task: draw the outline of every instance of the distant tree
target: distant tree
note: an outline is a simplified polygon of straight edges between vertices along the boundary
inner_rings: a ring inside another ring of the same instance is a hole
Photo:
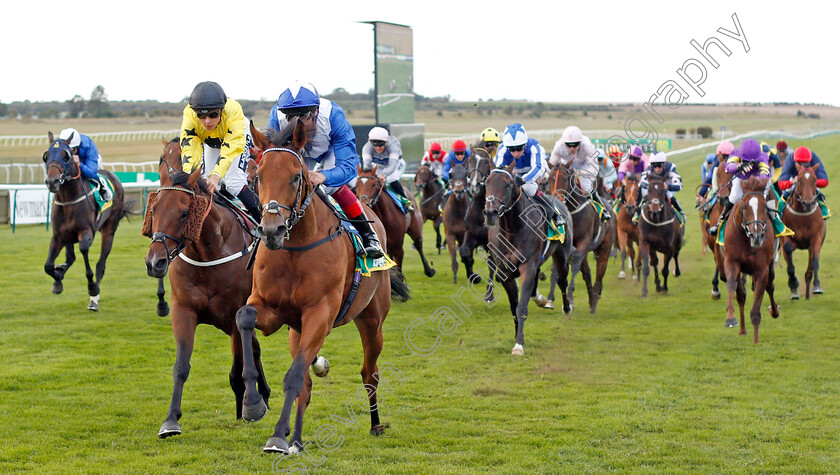
[[[8,106],[5,104],[1,102],[0,103],[0,116],[6,116],[8,112]]]
[[[679,138],[685,138],[686,133],[686,129],[682,128],[678,128],[677,130],[676,128],[676,137]]]
[[[107,96],[102,85],[98,85],[93,89],[87,108],[89,114],[94,117],[113,117],[114,115],[110,108]]]
[[[712,133],[712,128],[708,126],[702,126],[697,128],[697,134],[698,134],[704,139],[708,139],[712,137],[713,131]]]
[[[513,114],[513,108],[511,105],[507,105],[503,110],[503,114],[507,116],[512,116]]]
[[[73,98],[67,101],[69,108],[69,116],[72,118],[79,118],[85,110],[86,106],[86,102],[83,97],[79,95],[75,95]]]

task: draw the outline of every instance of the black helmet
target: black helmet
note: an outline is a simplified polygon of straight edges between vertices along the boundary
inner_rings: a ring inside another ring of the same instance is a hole
[[[224,107],[226,100],[226,96],[222,88],[218,83],[210,81],[205,81],[196,85],[190,96],[189,104],[192,109],[198,113],[205,113],[216,109],[220,109]]]

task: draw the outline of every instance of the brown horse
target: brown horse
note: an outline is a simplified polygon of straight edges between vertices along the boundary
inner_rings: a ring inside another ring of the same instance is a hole
[[[283,380],[285,398],[280,418],[263,451],[284,453],[297,452],[303,448],[302,433],[304,414],[310,401],[312,382],[308,369],[310,365],[323,359],[317,355],[331,329],[353,321],[360,333],[364,354],[362,378],[368,393],[371,421],[371,434],[378,435],[384,432],[377,409],[376,389],[380,378],[377,360],[383,346],[383,323],[390,309],[390,292],[407,299],[407,289],[400,279],[391,277],[390,272],[376,271],[364,278],[356,268],[354,247],[350,239],[342,238],[343,230],[338,218],[324,198],[317,196],[300,153],[307,142],[304,122],[294,118],[282,132],[269,131],[267,137],[250,125],[255,142],[264,150],[257,174],[264,213],[260,228],[263,245],[258,248],[255,263],[254,284],[246,305],[237,312],[236,320],[244,344],[245,420],[260,420],[268,410],[256,388],[257,373],[249,348],[256,328],[268,336],[285,325],[289,326],[289,347],[293,361]],[[384,227],[375,214],[367,210],[375,232],[384,239],[386,235]],[[297,407],[291,445],[287,438],[290,432],[290,419],[293,402]]]
[[[648,292],[647,283],[652,265],[657,292],[665,294],[669,291],[667,285],[670,262],[673,257],[675,264],[674,276],[678,277],[681,273],[679,266],[679,253],[682,246],[684,229],[681,224],[667,194],[667,184],[664,177],[653,174],[648,174],[648,191],[644,206],[641,208],[638,222],[639,232],[639,248],[642,264],[642,289],[641,296],[646,298]],[[658,257],[657,252],[663,254],[663,263],[661,272],[663,281],[661,286],[657,269],[658,265]]]
[[[73,152],[68,143],[72,136],[68,140],[56,139],[50,131],[48,135],[50,146],[43,156],[46,169],[46,184],[49,191],[55,194],[50,217],[53,228],[47,259],[44,267],[45,273],[54,279],[52,290],[53,294],[60,294],[63,290],[62,280],[75,259],[74,245],[78,243],[86,268],[87,286],[90,299],[87,308],[93,311],[99,310],[100,284],[105,272],[107,258],[111,250],[115,234],[121,219],[131,212],[124,200],[124,190],[121,183],[111,171],[101,169],[99,173],[107,178],[113,186],[112,205],[100,214],[97,203],[87,179],[82,177],[80,168],[73,158]],[[100,234],[102,239],[100,256],[96,266],[95,276],[90,264],[89,253],[97,230]],[[62,247],[65,251],[65,263],[56,266],[55,262]]]
[[[571,258],[571,276],[569,280],[568,297],[571,309],[574,309],[574,298],[575,280],[577,273],[581,272],[589,297],[590,312],[595,313],[603,285],[603,279],[615,236],[616,216],[606,222],[602,221],[590,199],[579,186],[576,174],[566,166],[558,166],[551,170],[549,177],[551,193],[565,203],[574,222],[573,247]],[[587,255],[590,251],[594,252],[596,263],[596,279],[593,287]],[[611,208],[605,207],[604,212],[613,213]],[[552,275],[552,291],[555,279]]]
[[[484,211],[486,191],[486,180],[493,168],[493,163],[485,148],[475,148],[468,161],[468,186],[473,194],[464,218],[465,231],[462,246],[458,249],[462,261],[467,269],[472,269],[474,264],[473,251],[480,247],[489,252],[488,243],[488,231],[485,222]],[[475,283],[479,283],[481,279],[476,273],[469,278]],[[488,298],[492,298],[492,283],[488,282]]]
[[[166,152],[160,161],[161,189],[150,194],[143,234],[153,239],[145,258],[148,276],[161,279],[169,272],[172,304],[172,329],[176,344],[176,360],[173,372],[174,388],[168,412],[158,434],[161,438],[180,434],[181,401],[184,385],[190,373],[190,361],[194,345],[195,331],[198,324],[213,325],[230,336],[233,362],[229,377],[231,387],[235,395],[237,419],[241,418],[244,392],[242,344],[235,323],[235,313],[245,302],[251,290],[252,273],[247,267],[247,257],[257,244],[244,225],[247,221],[238,217],[229,209],[213,201],[198,170],[188,174],[169,166]],[[251,346],[259,377],[260,395],[267,403],[270,393],[261,367],[259,342],[254,337]],[[181,163],[178,155],[173,164]]]
[[[715,181],[718,187],[700,207],[700,217],[702,236],[704,247],[712,251],[716,264],[712,281],[711,299],[717,300],[720,298],[719,283],[720,278],[725,281],[725,274],[721,274],[723,271],[723,264],[724,256],[723,251],[718,243],[718,236],[713,236],[708,233],[708,229],[712,223],[717,223],[719,218],[723,211],[724,207],[724,202],[728,200],[731,192],[733,175],[726,172],[725,168],[722,164],[715,169]]]
[[[787,263],[788,283],[791,293],[791,299],[799,299],[798,289],[799,282],[795,274],[793,259],[793,252],[797,249],[808,249],[808,265],[805,274],[805,298],[809,300],[811,291],[811,283],[813,278],[813,294],[823,294],[818,275],[819,267],[819,255],[826,236],[826,224],[821,215],[816,184],[817,177],[815,171],[816,167],[807,167],[796,163],[798,171],[793,192],[787,201],[782,218],[785,225],[794,231],[794,235],[783,238],[783,248],[785,259]]]
[[[423,238],[422,234],[423,218],[414,205],[415,210],[405,214],[385,190],[385,182],[376,174],[377,164],[369,170],[364,170],[359,166],[359,175],[356,187],[356,193],[360,201],[372,209],[382,221],[388,237],[385,241],[388,254],[396,263],[401,270],[404,256],[403,244],[406,233],[412,239],[415,248],[420,256],[425,275],[429,277],[433,277],[436,271],[428,263],[423,250]],[[415,201],[410,193],[406,192],[413,204]]]
[[[637,174],[630,173],[625,178],[625,183],[621,189],[622,203],[617,215],[617,239],[620,249],[621,269],[618,275],[619,279],[626,279],[625,267],[627,256],[630,256],[632,279],[639,280],[641,267],[641,253],[637,254],[633,244],[639,244],[639,235],[638,226],[632,221],[641,200],[641,191]]]
[[[758,336],[761,317],[761,304],[766,290],[771,302],[770,308],[771,316],[776,319],[779,315],[779,310],[774,298],[774,238],[772,222],[768,215],[764,191],[768,180],[752,177],[740,183],[745,194],[732,210],[724,232],[724,268],[728,293],[726,327],[734,327],[736,323],[734,312],[733,295],[736,295],[740,310],[740,334],[746,334],[744,316],[744,308],[746,300],[746,291],[742,274],[753,275],[754,301],[750,314],[754,330],[754,343],[758,343]],[[768,237],[767,229],[771,230]]]
[[[420,211],[424,222],[428,220],[432,220],[436,235],[436,245],[439,255],[442,245],[442,235],[440,229],[443,220],[439,207],[443,194],[445,190],[428,165],[421,165],[416,172],[414,180],[414,186],[418,190],[420,201]]]
[[[443,220],[445,228],[447,246],[450,254],[453,277],[453,283],[457,284],[458,256],[459,246],[463,245],[466,228],[464,219],[470,204],[470,198],[468,194],[466,169],[461,165],[455,165],[450,172],[450,185],[452,192],[446,204],[443,214]],[[473,275],[472,262],[465,262],[467,279],[471,279]]]

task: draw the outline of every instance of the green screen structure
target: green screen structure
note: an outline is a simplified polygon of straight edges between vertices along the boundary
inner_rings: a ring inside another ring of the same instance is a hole
[[[384,22],[370,22],[374,27],[375,65],[376,123],[384,124],[414,123],[414,107],[413,46],[413,30],[407,26]]]

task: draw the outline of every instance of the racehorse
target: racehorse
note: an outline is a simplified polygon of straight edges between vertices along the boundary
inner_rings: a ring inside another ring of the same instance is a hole
[[[319,359],[318,352],[332,328],[354,321],[360,334],[364,353],[362,376],[370,402],[371,434],[378,435],[384,433],[377,409],[376,390],[380,376],[377,361],[383,345],[383,323],[390,309],[390,293],[408,299],[407,289],[397,273],[374,271],[364,278],[356,268],[354,246],[349,239],[341,238],[343,228],[334,212],[310,181],[301,153],[307,141],[305,123],[295,118],[280,132],[269,130],[265,136],[251,124],[252,136],[263,151],[257,174],[264,215],[259,230],[263,245],[258,248],[255,261],[254,284],[246,305],[237,312],[236,320],[244,344],[246,390],[245,395],[245,420],[261,420],[267,409],[256,389],[256,372],[249,348],[256,328],[268,336],[285,325],[289,326],[289,347],[293,361],[283,380],[285,398],[281,416],[263,450],[282,453],[297,452],[303,448],[302,433],[304,414],[311,397],[312,381],[307,368]],[[383,238],[387,236],[379,217],[367,210],[374,231]],[[296,401],[295,432],[289,442],[291,408]]]
[[[754,343],[758,343],[758,335],[761,318],[761,304],[766,290],[771,302],[770,308],[771,316],[776,319],[779,315],[779,310],[774,298],[774,238],[772,222],[768,215],[764,191],[768,180],[752,177],[742,182],[743,197],[734,205],[724,232],[724,268],[728,293],[727,316],[724,326],[731,327],[736,325],[734,314],[733,294],[737,294],[737,299],[740,310],[740,334],[746,334],[744,318],[744,307],[746,299],[746,291],[741,274],[753,275],[754,301],[750,314],[754,330]],[[769,240],[765,232],[770,229]]]
[[[162,279],[169,272],[172,306],[172,329],[176,344],[176,360],[173,372],[173,392],[168,412],[158,434],[162,438],[180,434],[181,401],[184,385],[190,373],[190,361],[194,345],[195,331],[198,324],[213,325],[230,336],[233,361],[229,376],[230,384],[235,396],[237,419],[241,418],[245,386],[243,378],[243,346],[235,324],[235,312],[244,304],[251,291],[252,273],[247,267],[247,257],[258,243],[245,225],[248,221],[226,207],[215,202],[207,191],[206,182],[200,179],[200,169],[188,174],[180,171],[180,152],[173,157],[164,152],[159,168],[162,186],[158,191],[150,193],[142,233],[152,239],[145,260],[148,276]],[[255,336],[248,346],[252,349],[252,358],[256,363],[260,387],[259,394],[267,403],[270,393],[261,365],[259,344]]]
[[[621,190],[624,205],[620,207],[616,217],[617,223],[617,240],[620,248],[621,268],[617,278],[626,279],[625,268],[628,253],[630,257],[632,278],[638,280],[641,272],[641,253],[636,253],[634,242],[638,247],[639,241],[639,235],[638,226],[632,221],[641,200],[641,191],[638,176],[631,172],[625,178],[625,183]]]
[[[422,165],[418,169],[415,175],[414,184],[419,193],[420,203],[420,211],[424,222],[428,220],[432,220],[436,235],[436,245],[439,255],[442,245],[442,237],[440,229],[443,220],[439,207],[445,188],[441,185],[428,165]]]
[[[488,243],[488,232],[484,216],[486,180],[493,168],[493,163],[485,148],[475,148],[468,161],[468,186],[473,196],[469,203],[464,219],[465,231],[462,244],[459,249],[459,253],[466,268],[472,269],[474,264],[473,251],[479,247],[489,252]],[[469,278],[475,283],[480,283],[480,278],[476,273]],[[492,298],[492,283],[488,282],[488,298]]]
[[[713,184],[719,186],[705,203],[700,208],[702,238],[705,246],[712,251],[716,264],[712,281],[712,287],[711,295],[712,299],[716,300],[720,298],[719,283],[719,277],[725,281],[725,274],[721,275],[724,257],[723,252],[718,243],[718,235],[713,236],[709,235],[708,230],[712,223],[717,223],[719,218],[723,211],[725,201],[728,201],[732,186],[733,175],[726,172],[725,167],[721,165],[716,168]]]
[[[486,202],[484,212],[494,257],[488,261],[491,271],[502,284],[507,294],[514,321],[515,343],[511,354],[515,356],[524,355],[524,325],[528,312],[529,297],[535,294],[537,286],[539,267],[550,255],[560,284],[564,313],[570,311],[570,303],[566,294],[569,258],[572,252],[572,218],[562,202],[554,205],[560,210],[566,223],[566,239],[562,243],[558,240],[548,240],[546,234],[547,217],[542,207],[524,194],[521,187],[511,174],[515,163],[507,167],[492,170],[486,182]],[[516,277],[521,277],[521,288],[518,293]]]
[[[423,218],[415,205],[415,210],[404,214],[397,203],[388,196],[385,181],[376,175],[377,165],[373,164],[370,170],[364,170],[359,166],[359,175],[356,187],[356,193],[361,203],[365,204],[373,210],[381,220],[385,228],[388,238],[384,240],[380,239],[385,245],[386,251],[401,270],[404,256],[403,244],[406,233],[412,239],[415,248],[420,256],[425,275],[430,278],[437,272],[428,263],[423,250],[423,238],[422,234]],[[414,203],[413,196],[406,192],[410,200]]]
[[[795,274],[793,259],[793,252],[797,249],[808,249],[808,265],[805,274],[805,298],[809,300],[811,291],[811,282],[813,278],[813,294],[823,294],[818,275],[819,267],[819,255],[826,236],[826,225],[820,210],[816,181],[815,167],[806,167],[797,163],[798,172],[793,192],[787,200],[782,217],[784,224],[794,232],[794,236],[786,236],[783,241],[783,248],[785,259],[787,263],[788,283],[791,293],[791,299],[799,299],[798,289],[799,282]]]
[[[595,313],[603,285],[603,281],[615,234],[615,217],[606,222],[602,221],[590,199],[579,186],[577,176],[566,166],[558,166],[551,170],[549,177],[551,188],[551,194],[565,203],[574,222],[573,247],[571,258],[571,276],[569,280],[568,297],[571,309],[574,309],[574,298],[575,280],[577,273],[581,272],[589,297],[590,312]],[[593,287],[587,255],[590,251],[594,252],[596,263],[596,279]],[[613,213],[609,207],[605,207],[604,212]],[[554,276],[552,276],[552,292],[554,285]]]
[[[121,219],[130,213],[130,206],[124,202],[124,190],[121,183],[112,172],[103,169],[98,172],[108,179],[113,186],[112,205],[98,214],[98,206],[94,194],[98,190],[92,190],[88,180],[81,177],[81,169],[74,159],[72,150],[68,143],[73,135],[66,140],[55,138],[50,131],[48,135],[50,146],[43,156],[46,169],[46,185],[51,193],[55,194],[50,218],[53,228],[47,259],[44,267],[45,273],[54,279],[52,290],[53,294],[60,294],[63,290],[62,280],[75,259],[74,245],[78,243],[86,268],[87,286],[90,299],[87,308],[93,311],[99,310],[100,286],[105,270],[107,258],[111,250],[115,234]],[[102,239],[100,256],[96,266],[95,276],[91,267],[88,253],[98,230]],[[62,247],[65,251],[65,263],[56,266],[55,262]]]
[[[673,257],[675,264],[674,276],[679,276],[681,272],[679,266],[678,256],[683,243],[683,229],[667,194],[667,185],[664,177],[651,174],[648,178],[649,182],[647,199],[640,211],[640,216],[638,221],[639,233],[639,248],[642,264],[642,298],[647,297],[647,283],[652,265],[657,292],[665,294],[669,291],[667,284],[670,262]],[[661,286],[657,271],[658,263],[657,251],[663,255],[663,265],[661,270],[663,281]]]
[[[466,169],[461,165],[455,165],[450,172],[450,185],[452,192],[446,203],[443,214],[443,220],[445,229],[447,246],[450,254],[453,277],[453,283],[457,284],[458,261],[457,256],[460,247],[464,242],[464,237],[466,230],[464,219],[470,203],[470,198],[468,194]],[[471,279],[474,274],[471,262],[465,262],[467,279]]]

